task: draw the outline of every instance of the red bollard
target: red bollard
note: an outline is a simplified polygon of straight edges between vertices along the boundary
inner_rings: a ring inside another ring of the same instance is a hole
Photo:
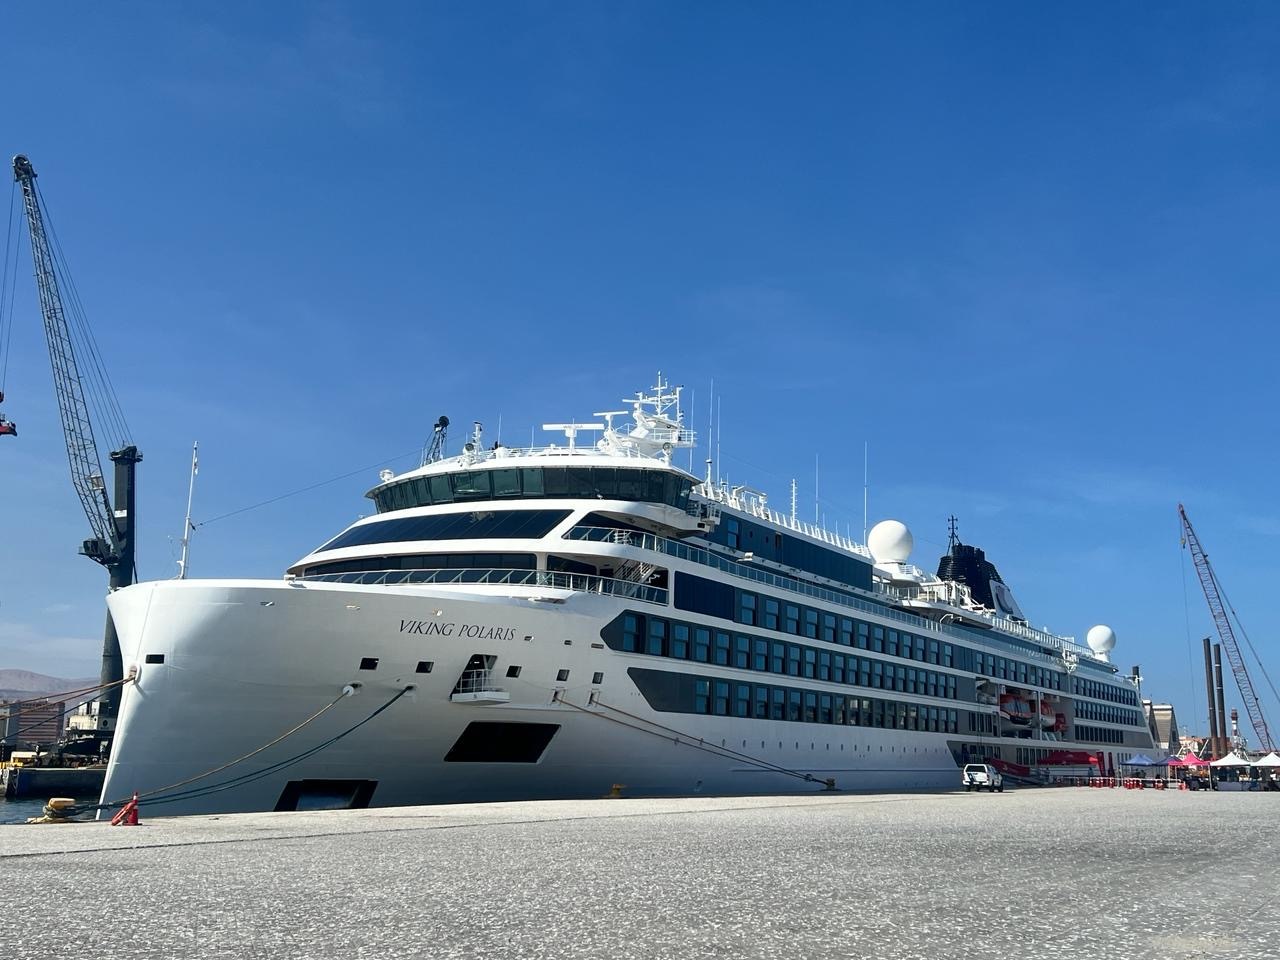
[[[135,826],[139,825],[138,806],[138,793],[135,791],[132,797],[113,817],[109,823],[114,826],[121,825]]]

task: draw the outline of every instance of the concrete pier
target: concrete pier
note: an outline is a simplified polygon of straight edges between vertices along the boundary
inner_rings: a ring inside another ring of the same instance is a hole
[[[0,827],[0,875],[8,892],[6,952],[13,958],[361,958],[516,957],[558,958],[827,957],[924,958],[1273,958],[1280,954],[1280,842],[1275,831],[1280,795],[1065,789],[982,794],[850,796],[823,794],[778,798],[549,802],[163,819],[147,817],[134,829],[95,824]]]

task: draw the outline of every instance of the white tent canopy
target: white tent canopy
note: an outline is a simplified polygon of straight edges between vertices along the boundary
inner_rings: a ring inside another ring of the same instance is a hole
[[[1249,766],[1251,762],[1247,759],[1240,756],[1233,751],[1220,759],[1211,762],[1209,766],[1214,768],[1225,767],[1236,767]]]
[[[1252,763],[1253,766],[1262,767],[1280,767],[1280,755],[1273,751],[1266,756]]]

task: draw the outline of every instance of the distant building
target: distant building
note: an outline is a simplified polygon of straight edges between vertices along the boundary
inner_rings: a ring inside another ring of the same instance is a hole
[[[19,701],[0,703],[0,754],[6,756],[15,749],[29,749],[35,746],[53,746],[61,738],[64,724],[65,702],[44,700],[39,702],[27,702],[23,704]]]
[[[1149,700],[1143,700],[1143,706],[1153,739],[1159,748],[1169,754],[1178,754],[1182,746],[1174,709],[1171,704],[1156,704]]]

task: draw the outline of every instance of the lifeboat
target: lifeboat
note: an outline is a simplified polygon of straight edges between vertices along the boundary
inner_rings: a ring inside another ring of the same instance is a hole
[[[1056,729],[1057,719],[1060,715],[1056,714],[1055,709],[1046,701],[1041,700],[1040,709],[1040,718],[1041,726],[1045,729]]]
[[[1009,693],[999,695],[999,712],[1002,717],[1016,724],[1026,725],[1030,723],[1034,715],[1031,704],[1017,695]]]

